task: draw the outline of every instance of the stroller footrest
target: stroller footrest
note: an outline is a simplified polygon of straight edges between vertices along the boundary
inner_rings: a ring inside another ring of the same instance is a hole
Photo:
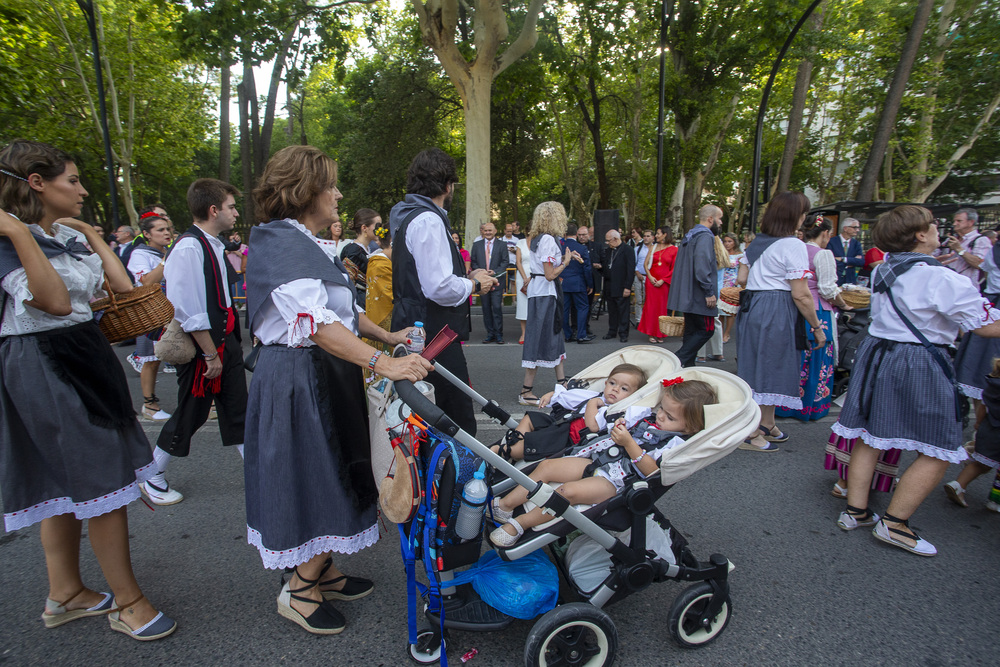
[[[444,627],[460,630],[479,631],[491,631],[503,629],[509,625],[514,619],[490,606],[476,596],[475,598],[463,600],[456,606],[452,606],[453,601],[445,601],[445,612]],[[439,621],[438,615],[429,611],[425,614],[432,624],[437,625]]]

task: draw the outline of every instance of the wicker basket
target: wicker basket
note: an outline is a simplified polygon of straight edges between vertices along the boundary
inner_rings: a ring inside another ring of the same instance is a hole
[[[170,322],[174,315],[174,309],[159,284],[136,287],[129,292],[115,294],[106,283],[105,288],[109,296],[91,303],[91,307],[94,312],[104,311],[98,323],[100,328],[111,343],[127,340],[164,326]]]
[[[841,296],[847,305],[854,309],[865,309],[870,307],[871,297],[871,293],[866,290],[842,290]]]
[[[677,316],[659,316],[659,325],[661,333],[666,337],[677,336],[682,336],[684,331],[684,318]]]
[[[720,290],[720,299],[728,304],[735,306],[738,306],[740,302],[740,293],[741,291],[739,287],[725,287]]]

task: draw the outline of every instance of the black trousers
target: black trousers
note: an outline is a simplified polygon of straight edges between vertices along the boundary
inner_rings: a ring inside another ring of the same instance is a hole
[[[682,346],[676,354],[683,367],[694,367],[698,350],[709,341],[714,333],[715,317],[688,313],[684,313],[684,329]]]
[[[618,296],[616,297],[608,296],[607,300],[609,319],[609,334],[615,334],[626,337],[628,336],[630,323],[629,316],[630,297]]]
[[[207,420],[214,400],[223,444],[228,446],[244,444],[244,426],[248,393],[241,345],[234,332],[226,337],[221,378],[221,391],[217,394],[206,393],[204,397],[193,396],[191,392],[195,379],[198,357],[188,363],[177,366],[178,398],[177,407],[161,431],[157,441],[157,446],[173,456],[183,457],[189,455],[191,438]]]
[[[503,339],[503,331],[502,303],[504,290],[499,286],[481,298],[484,324],[486,330],[487,338]]]
[[[435,390],[435,403],[458,425],[469,434],[475,436],[477,431],[477,425],[472,399],[466,395],[440,375],[432,372],[425,379],[432,384]],[[470,384],[468,366],[460,343],[456,340],[438,355],[435,360],[466,384]]]

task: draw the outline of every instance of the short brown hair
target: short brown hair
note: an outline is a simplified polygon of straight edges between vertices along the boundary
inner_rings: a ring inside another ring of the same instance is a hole
[[[227,196],[240,197],[240,191],[232,185],[217,179],[209,178],[196,179],[189,187],[186,197],[189,210],[194,220],[199,221],[208,220],[209,210],[212,206],[221,207]]]
[[[613,368],[608,377],[619,373],[632,375],[635,376],[638,380],[637,388],[644,386],[648,381],[648,377],[645,371],[640,367],[634,364],[628,363],[622,363]]]
[[[363,226],[370,226],[376,217],[380,217],[377,211],[370,208],[363,208],[356,211],[352,219],[351,226],[352,231],[356,234],[360,234]]]
[[[705,428],[704,406],[718,403],[717,395],[714,387],[706,382],[697,380],[685,380],[678,383],[663,387],[661,397],[666,396],[677,402],[682,407],[684,419],[687,426],[687,433],[697,433]]]
[[[336,185],[337,177],[337,167],[334,160],[316,147],[296,145],[284,148],[275,153],[268,162],[253,193],[257,219],[262,222],[289,218],[296,219],[310,210],[316,197],[324,191]]]
[[[768,235],[779,238],[795,236],[802,215],[808,212],[810,205],[809,199],[802,192],[790,192],[786,191],[777,194],[769,203],[763,215],[761,222],[761,232]]]
[[[872,228],[872,240],[875,246],[887,253],[912,251],[917,245],[916,233],[927,231],[934,220],[930,211],[924,207],[912,205],[903,205],[881,214]]]
[[[0,173],[0,207],[12,214],[28,225],[42,220],[44,213],[43,205],[37,193],[29,185],[27,178],[32,174],[37,174],[47,181],[51,181],[65,172],[67,164],[73,162],[72,157],[67,153],[46,143],[17,139],[0,150],[0,168],[9,173]]]

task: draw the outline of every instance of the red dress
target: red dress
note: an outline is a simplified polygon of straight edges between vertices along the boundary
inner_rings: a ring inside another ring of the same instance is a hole
[[[648,270],[645,284],[646,293],[641,320],[638,326],[638,330],[646,335],[658,338],[662,336],[659,326],[659,316],[668,315],[667,304],[670,285],[676,257],[678,250],[676,246],[672,245],[654,253]],[[663,280],[664,284],[659,287],[653,287],[650,277],[659,280]]]

